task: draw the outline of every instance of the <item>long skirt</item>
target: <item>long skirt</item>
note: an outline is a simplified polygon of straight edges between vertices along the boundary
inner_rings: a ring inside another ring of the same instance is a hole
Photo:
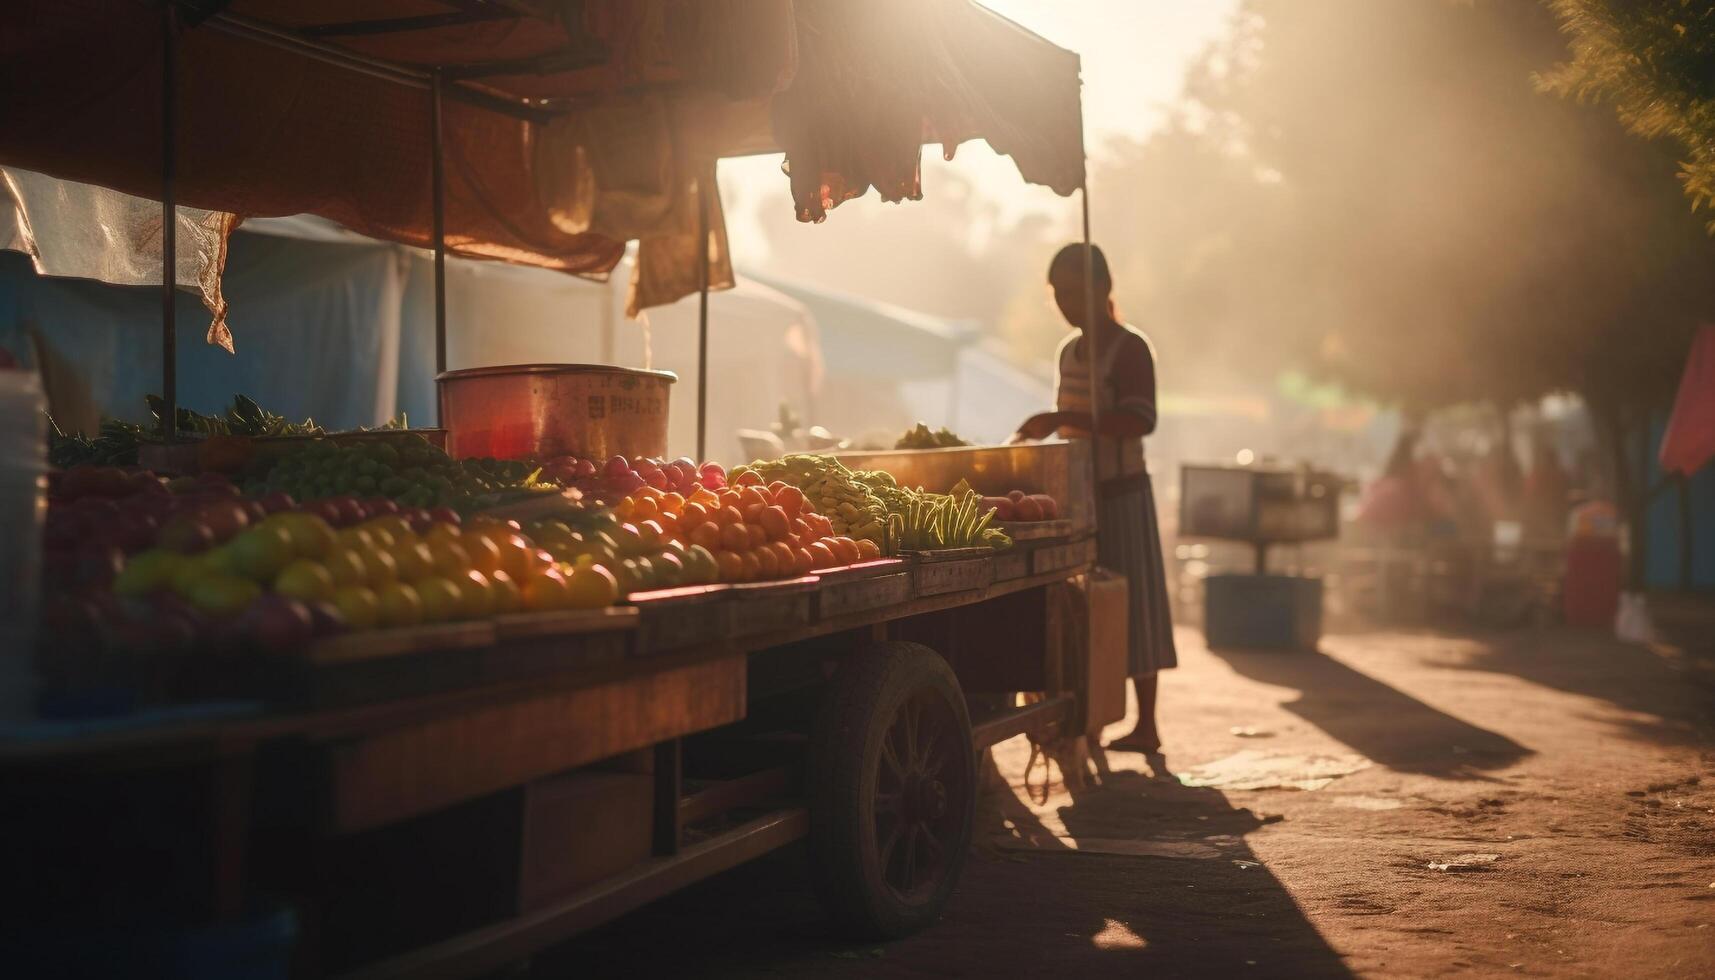
[[[1128,674],[1135,677],[1178,666],[1172,627],[1170,602],[1155,501],[1149,476],[1144,474],[1107,483],[1099,492],[1098,558],[1101,565],[1127,576],[1129,598],[1128,654]]]

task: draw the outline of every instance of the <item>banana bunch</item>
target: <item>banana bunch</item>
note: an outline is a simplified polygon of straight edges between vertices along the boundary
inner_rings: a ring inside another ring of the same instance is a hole
[[[996,510],[981,511],[979,495],[967,489],[963,492],[945,495],[919,492],[904,512],[890,515],[890,533],[901,551],[930,550],[986,546],[997,549],[1008,547],[1013,543],[1001,530],[988,528]]]
[[[886,536],[888,509],[864,484],[856,480],[854,472],[830,456],[815,454],[790,454],[778,460],[759,461],[734,469],[731,478],[747,470],[754,472],[766,483],[778,480],[799,488],[819,513],[828,518],[836,535],[874,541],[886,553],[893,553]]]

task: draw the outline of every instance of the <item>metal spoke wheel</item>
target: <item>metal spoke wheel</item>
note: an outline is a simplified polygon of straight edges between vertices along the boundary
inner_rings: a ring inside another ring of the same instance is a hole
[[[958,881],[970,843],[975,801],[975,757],[965,699],[950,666],[933,650],[917,644],[894,642],[873,645],[850,656],[831,679],[817,722],[811,750],[811,856],[818,894],[841,930],[866,938],[893,938],[911,933],[938,918]]]

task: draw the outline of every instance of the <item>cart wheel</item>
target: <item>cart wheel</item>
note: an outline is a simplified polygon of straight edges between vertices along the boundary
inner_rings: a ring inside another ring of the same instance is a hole
[[[914,932],[939,917],[962,871],[972,834],[975,799],[975,756],[967,707],[955,675],[946,661],[928,647],[902,641],[874,644],[848,658],[833,676],[817,719],[811,750],[811,864],[818,894],[839,929],[864,938],[895,938]]]

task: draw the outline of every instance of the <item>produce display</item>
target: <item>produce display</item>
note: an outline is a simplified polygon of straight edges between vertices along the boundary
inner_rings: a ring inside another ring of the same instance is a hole
[[[687,495],[699,488],[717,491],[727,487],[726,470],[716,462],[698,464],[686,456],[669,462],[658,458],[614,456],[603,462],[572,456],[560,456],[544,461],[540,478],[562,486],[577,489],[595,500],[614,502],[645,487]]]
[[[932,432],[924,422],[918,422],[916,426],[903,434],[897,441],[894,448],[900,450],[913,450],[961,447],[971,445],[944,426]]]
[[[403,433],[391,438],[373,438],[342,444],[327,440],[309,440],[267,464],[249,467],[243,481],[244,491],[255,496],[284,492],[299,500],[317,500],[343,495],[378,496],[408,507],[450,507],[465,513],[492,507],[518,498],[562,489],[555,482],[541,479],[537,468],[526,461],[483,459],[455,460],[418,433]]]
[[[891,474],[881,470],[853,471],[832,456],[817,454],[792,454],[775,461],[756,461],[732,471],[735,482],[749,474],[765,480],[779,480],[799,488],[813,505],[830,518],[836,532],[876,543],[886,555],[904,551],[970,547],[1006,548],[1012,545],[1009,535],[988,525],[993,519],[992,510],[981,505],[981,499],[962,482],[950,495],[901,486]]]
[[[144,398],[155,421],[150,426],[114,419],[103,419],[94,437],[79,433],[66,434],[56,423],[49,426],[49,460],[54,466],[67,467],[79,465],[136,465],[139,446],[144,442],[161,442],[166,405],[164,400],[153,394]],[[265,409],[248,396],[235,395],[232,405],[221,415],[209,416],[181,406],[177,412],[177,428],[180,433],[207,436],[276,437],[281,436],[320,436],[324,431],[310,418],[298,424]],[[403,426],[402,416],[396,425]]]

